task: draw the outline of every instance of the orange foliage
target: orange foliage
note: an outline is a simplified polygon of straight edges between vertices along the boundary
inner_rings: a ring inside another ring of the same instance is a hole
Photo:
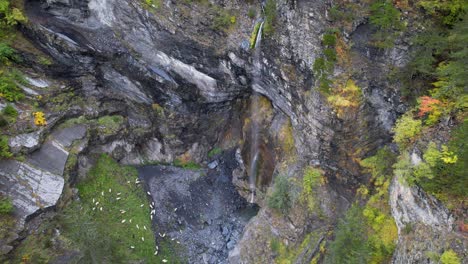
[[[432,112],[436,107],[441,105],[441,101],[438,100],[430,97],[428,96],[424,96],[419,99],[421,100],[420,104],[418,116],[421,117],[428,113]]]

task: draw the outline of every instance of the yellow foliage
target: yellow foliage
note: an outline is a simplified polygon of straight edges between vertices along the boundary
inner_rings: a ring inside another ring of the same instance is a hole
[[[329,103],[333,106],[337,113],[338,117],[341,117],[347,108],[355,108],[359,106],[361,101],[361,90],[352,79],[347,80],[345,85],[344,85],[338,81],[334,84],[338,87],[332,89],[332,94],[327,99]]]
[[[293,153],[295,149],[295,144],[294,140],[292,127],[290,121],[288,120],[281,128],[280,132],[279,133],[279,140],[280,140],[282,144],[282,148],[285,154],[293,154]]]
[[[44,113],[42,112],[34,112],[33,114],[34,118],[34,122],[36,126],[43,126],[47,125],[47,124]]]

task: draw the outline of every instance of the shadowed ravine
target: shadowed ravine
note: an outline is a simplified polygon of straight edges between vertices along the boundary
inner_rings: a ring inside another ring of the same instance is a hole
[[[186,255],[188,263],[227,263],[228,252],[234,248],[240,238],[242,231],[248,220],[256,214],[258,209],[239,195],[231,181],[232,170],[237,166],[233,150],[213,161],[218,165],[212,169],[188,170],[170,166],[154,165],[138,167],[139,176],[145,183],[145,189],[151,193],[150,202],[154,202],[155,214],[153,220],[153,227],[157,244],[179,248],[183,247],[182,254]],[[161,243],[165,240],[173,243]]]

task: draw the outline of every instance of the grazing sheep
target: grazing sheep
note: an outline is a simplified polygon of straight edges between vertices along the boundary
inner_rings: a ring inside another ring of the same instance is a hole
[[[151,194],[148,190],[147,193],[150,197],[151,195]]]
[[[120,196],[121,195],[120,191],[118,194],[117,192],[117,196]]]
[[[136,228],[139,229],[140,229],[138,224],[136,224]]]
[[[154,254],[154,256],[158,255],[158,250],[156,250]]]
[[[151,204],[149,205],[152,210],[153,208],[153,206]]]
[[[175,212],[179,209],[177,208],[175,208],[174,211]]]
[[[151,220],[153,220],[153,215],[150,215]]]
[[[165,233],[161,234],[162,233],[158,233],[160,237],[164,238],[166,235]]]
[[[126,219],[125,219],[121,221],[121,223],[125,223],[126,221]]]
[[[175,242],[178,244],[180,244],[180,242],[178,241]]]
[[[140,207],[143,207],[144,205],[145,204],[141,204]]]
[[[122,197],[117,197],[116,200],[120,200],[121,198]]]
[[[121,214],[123,214],[127,212],[124,210],[120,210]]]
[[[132,223],[132,219],[131,220],[130,218],[129,223]]]
[[[104,192],[102,190],[101,195],[104,196]]]
[[[97,206],[100,202],[98,201],[94,204]]]
[[[162,262],[167,263],[167,260],[165,259],[163,259]]]
[[[134,246],[130,246],[131,250],[132,249],[136,248]]]
[[[110,187],[109,189],[109,193],[113,192],[112,191]]]
[[[100,207],[100,211],[104,210],[103,209],[103,207]]]
[[[141,237],[141,239],[144,243],[144,237]]]
[[[146,226],[142,227],[145,229],[143,230],[147,230]]]
[[[92,210],[94,211],[96,208],[97,207],[93,207]]]
[[[93,198],[93,203],[95,203],[95,198]]]

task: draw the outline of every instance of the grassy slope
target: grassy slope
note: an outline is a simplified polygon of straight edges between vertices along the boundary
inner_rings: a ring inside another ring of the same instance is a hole
[[[28,237],[17,250],[12,263],[16,263],[25,258],[30,260],[23,263],[48,263],[64,252],[69,252],[77,249],[85,256],[77,263],[141,263],[161,263],[164,258],[170,263],[179,263],[180,259],[175,252],[175,246],[173,242],[168,240],[160,241],[158,255],[154,256],[156,246],[153,232],[151,226],[149,202],[141,185],[135,183],[138,174],[134,167],[122,166],[106,155],[102,155],[95,166],[89,173],[87,179],[78,185],[80,200],[72,202],[50,222],[45,222],[39,229],[36,234]],[[59,236],[54,235],[54,227],[61,231]],[[57,250],[56,241],[60,241],[60,246]],[[123,215],[120,210],[126,211]],[[117,200],[117,196],[122,198]],[[125,218],[126,222],[122,223]]]

